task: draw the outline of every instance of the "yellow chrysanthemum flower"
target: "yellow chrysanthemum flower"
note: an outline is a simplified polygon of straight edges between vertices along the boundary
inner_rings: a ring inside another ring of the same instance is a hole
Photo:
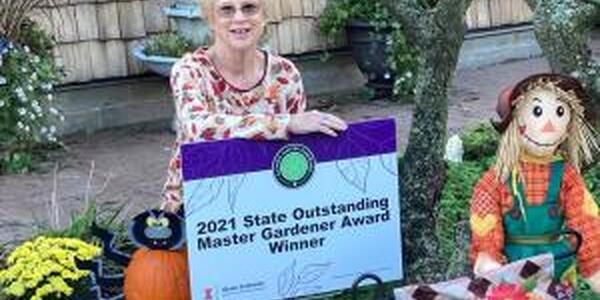
[[[88,271],[79,270],[76,266],[75,260],[86,261],[92,259],[100,254],[100,248],[77,239],[61,238],[40,237],[34,240],[26,242],[14,250],[7,258],[7,268],[0,271],[0,285],[4,287],[3,293],[19,298],[29,295],[32,300],[42,300],[50,296],[68,296],[73,293],[73,289],[68,283],[74,283],[88,275]]]

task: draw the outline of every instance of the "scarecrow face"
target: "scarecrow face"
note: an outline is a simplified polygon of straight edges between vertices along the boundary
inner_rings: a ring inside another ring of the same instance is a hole
[[[517,118],[519,127],[521,146],[529,153],[538,156],[542,156],[553,155],[558,147],[566,137],[569,123],[571,119],[571,111],[569,106],[558,99],[556,94],[546,89],[539,88],[529,91],[525,96],[524,106],[519,110]]]

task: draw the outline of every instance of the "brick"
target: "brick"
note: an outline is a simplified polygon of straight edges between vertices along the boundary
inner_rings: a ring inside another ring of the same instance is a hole
[[[75,13],[77,24],[79,40],[81,41],[96,40],[99,38],[99,34],[97,16],[97,6],[93,4],[79,4],[75,6]]]
[[[119,23],[121,27],[121,37],[128,39],[144,37],[146,34],[144,22],[144,18],[142,4],[140,0],[135,0],[130,2],[119,2],[117,3],[119,18]]]
[[[116,3],[104,3],[102,4],[98,4],[97,11],[97,17],[99,37],[100,40],[118,39],[121,37],[120,30],[118,8]]]

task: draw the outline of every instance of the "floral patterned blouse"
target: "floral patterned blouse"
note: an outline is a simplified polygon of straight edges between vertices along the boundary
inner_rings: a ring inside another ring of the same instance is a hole
[[[193,142],[234,138],[242,138],[260,140],[287,139],[287,125],[290,120],[290,115],[305,111],[306,99],[300,73],[290,61],[282,57],[266,53],[265,66],[262,79],[251,89],[240,89],[227,82],[211,60],[206,49],[201,48],[192,53],[188,53],[173,66],[171,77],[171,86],[174,98],[178,128],[172,156],[168,166],[168,174],[163,193],[163,204],[182,204],[182,185],[180,145]]]

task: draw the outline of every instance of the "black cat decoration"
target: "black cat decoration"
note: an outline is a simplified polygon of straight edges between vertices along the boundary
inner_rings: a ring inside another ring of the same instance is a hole
[[[153,250],[177,250],[183,247],[185,240],[185,229],[184,222],[182,218],[183,212],[175,214],[160,210],[148,210],[134,217],[128,228],[128,236],[135,246],[139,248],[145,248]],[[109,275],[105,273],[102,259],[97,259],[90,262],[77,262],[80,269],[90,270],[92,287],[90,290],[95,296],[95,300],[121,300],[125,298],[121,292],[115,295],[110,291],[121,290],[124,283],[124,278],[123,274],[115,274]],[[115,248],[116,235],[107,230],[99,227],[94,222],[91,229],[93,235],[97,237],[102,241],[104,258],[110,260],[123,267],[128,267],[132,256]]]

